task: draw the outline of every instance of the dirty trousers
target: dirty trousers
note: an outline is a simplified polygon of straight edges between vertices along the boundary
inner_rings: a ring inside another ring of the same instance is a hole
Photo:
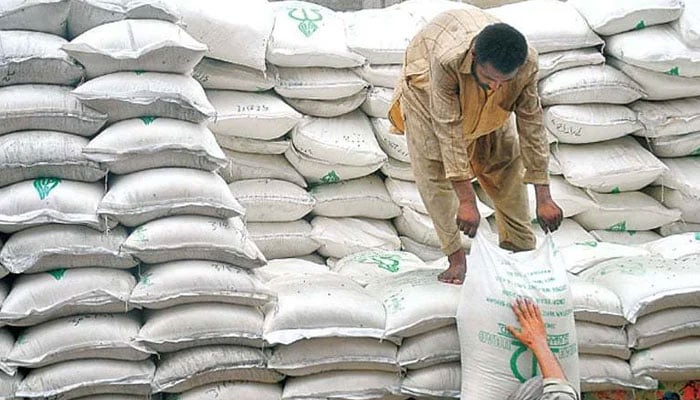
[[[502,248],[516,251],[535,249],[536,239],[531,227],[527,189],[522,180],[524,169],[520,155],[517,133],[515,125],[510,118],[502,128],[469,142],[465,139],[472,172],[494,204],[500,244]],[[423,90],[409,90],[404,91],[402,106],[404,111],[407,142],[413,171],[420,194],[433,223],[441,244],[442,251],[449,255],[461,249],[461,234],[456,223],[459,201],[450,181],[446,179],[438,140],[434,133],[428,105],[427,95]]]

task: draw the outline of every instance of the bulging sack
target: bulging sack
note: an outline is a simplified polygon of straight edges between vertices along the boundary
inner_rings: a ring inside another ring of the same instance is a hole
[[[291,164],[284,155],[278,154],[256,154],[244,153],[237,151],[223,150],[229,162],[227,167],[219,171],[219,174],[229,183],[236,181],[251,179],[274,179],[281,180],[293,183],[303,188],[307,188],[307,184],[303,177]]]
[[[569,381],[577,389],[579,385],[577,343],[573,312],[574,306],[565,270],[551,237],[537,250],[512,254],[491,244],[480,230],[474,243],[470,257],[469,276],[464,285],[461,302],[456,314],[462,355],[462,398],[466,400],[506,398],[523,382],[538,374],[534,357],[523,344],[516,340],[503,329],[503,325],[518,326],[517,319],[511,308],[512,303],[518,296],[536,300],[548,325],[547,333],[550,346],[556,349],[555,353]]]
[[[208,47],[194,39],[180,27],[170,22],[156,20],[128,19],[98,26],[82,34],[63,46],[63,50],[83,65],[88,79],[120,71],[145,71],[189,74],[205,54]]]
[[[233,136],[216,136],[216,140],[222,148],[238,152],[251,154],[272,155],[280,155],[285,153],[289,148],[291,141],[285,137],[270,141]]]
[[[386,118],[389,112],[389,110],[393,96],[393,89],[377,87],[372,87],[366,97],[365,101],[362,105],[362,109],[368,116],[376,118]]]
[[[189,76],[156,72],[138,72],[118,72],[98,77],[83,84],[72,92],[81,102],[107,114],[110,122],[142,117],[163,117],[184,120],[197,123],[204,122],[214,117],[216,112],[199,83]]]
[[[23,84],[51,84],[72,86],[76,84],[82,79],[84,72],[83,68],[68,57],[60,47],[68,42],[64,38],[51,34],[27,31],[4,31],[0,43],[3,49],[3,53],[0,57],[0,86],[5,86]]]
[[[381,178],[375,175],[371,175],[366,177],[352,180],[315,186],[309,191],[315,200],[315,205],[312,214],[329,217],[360,217],[382,219],[391,219],[401,214],[400,209],[392,200]]]
[[[398,392],[400,375],[394,372],[368,371],[330,371],[308,376],[291,378],[286,381],[282,397],[283,400],[299,400],[319,397],[323,398],[374,399],[391,399],[391,394]]]
[[[629,390],[634,389],[649,390],[653,390],[658,387],[658,382],[654,379],[648,376],[634,374],[628,362],[611,356],[582,354],[580,358],[580,365],[581,387],[583,391]]]
[[[288,222],[252,222],[247,225],[250,239],[256,244],[266,259],[271,259],[297,257],[305,256],[311,254],[318,249],[320,245],[316,239],[312,236],[312,226],[304,219]]]
[[[163,0],[77,0],[71,2],[68,18],[68,38],[74,38],[95,27],[109,23],[129,19],[143,19],[167,21],[177,23],[180,18],[179,13],[169,1]]]
[[[401,382],[401,393],[417,397],[426,396],[430,398],[460,398],[461,367],[460,363],[456,362],[440,364],[420,369],[410,370]]]
[[[245,209],[246,221],[251,222],[289,222],[299,220],[312,211],[316,202],[310,193],[302,188],[290,182],[273,179],[253,179],[232,182],[228,187],[233,195]]]
[[[269,90],[273,88],[275,84],[275,77],[274,70],[271,69],[266,72],[261,71],[251,68],[205,57],[194,68],[192,75],[205,89],[224,90],[234,90],[252,92],[260,92]]]
[[[311,237],[322,246],[318,249],[319,254],[328,257],[342,258],[358,252],[370,250],[387,250],[392,251],[400,249],[401,244],[395,229],[390,221],[360,218],[331,218],[318,216],[311,221],[312,228]]]
[[[576,105],[557,105],[548,107],[544,110],[545,114],[544,121],[549,132],[556,137],[559,143],[568,144],[582,144],[600,142],[615,139],[640,130],[643,126],[638,120],[636,113],[626,106],[622,105],[602,104],[580,104]]]
[[[351,52],[347,45],[344,20],[334,11],[325,7],[304,1],[285,1],[273,3],[275,23],[267,50],[266,58],[271,63],[279,66],[292,67],[321,67],[344,68],[359,66],[366,61],[361,55]]]
[[[421,369],[440,364],[460,361],[460,346],[457,329],[455,325],[451,325],[408,338],[403,340],[398,353],[398,361],[402,368],[413,370]]]
[[[649,138],[678,135],[700,131],[700,97],[682,99],[666,101],[639,101],[630,105],[630,108],[637,113],[638,117],[644,128],[635,134]]]
[[[356,74],[371,85],[377,87],[394,88],[399,81],[401,73],[402,65],[394,65],[392,64],[388,65],[382,64],[384,65],[366,65],[353,69]]]
[[[361,107],[366,100],[368,95],[368,89],[363,89],[362,91],[350,96],[334,100],[320,100],[300,99],[286,98],[285,101],[296,110],[305,115],[317,117],[332,118],[347,114]]]
[[[700,132],[695,132],[687,134],[674,136],[668,136],[653,138],[648,138],[648,145],[653,154],[661,158],[670,158],[700,155]]]
[[[682,213],[676,209],[668,209],[651,197],[641,192],[629,192],[605,194],[590,192],[588,193],[596,204],[595,208],[576,215],[574,219],[588,230],[599,229],[605,229],[619,231],[652,230],[680,219]]]
[[[586,354],[610,356],[625,360],[630,358],[631,352],[628,346],[627,331],[615,327],[611,327],[595,323],[580,321],[576,321],[576,327],[579,351],[580,354]]]
[[[594,65],[571,68],[556,72],[539,82],[539,91],[543,106],[559,104],[574,104],[597,103],[603,102],[611,104],[628,104],[643,97],[644,93],[637,83],[618,70],[608,65]]]
[[[667,381],[681,381],[695,379],[700,371],[700,339],[692,337],[682,339],[673,341],[654,346],[644,351],[635,353],[629,361],[633,375],[650,376],[656,379]]]
[[[414,254],[401,251],[368,251],[357,253],[340,259],[336,264],[332,266],[331,270],[340,274],[351,278],[356,282],[364,286],[374,283],[378,283],[385,279],[393,279],[397,274],[410,271],[428,268],[426,264]]]
[[[700,165],[700,161],[695,157],[685,157],[681,158],[662,159],[667,168],[668,168],[661,177],[655,184],[659,184],[679,191],[683,194],[694,199],[700,199],[700,175],[695,173]]]
[[[604,0],[574,0],[570,2],[586,20],[593,30],[600,35],[608,36],[627,31],[642,29],[649,26],[671,22],[679,18],[683,12],[684,4],[682,0],[639,0],[632,2],[627,1],[615,2],[608,2]]]
[[[672,24],[675,30],[679,34],[682,41],[688,46],[695,48],[700,48],[700,5],[695,2],[686,2],[684,10],[679,19]]]
[[[355,74],[349,69],[323,68],[319,67],[301,68],[280,68],[278,69],[278,77],[275,87],[275,91],[281,96],[287,98],[318,100],[335,100],[350,97],[362,91],[368,86],[367,83]]]
[[[0,9],[0,30],[20,30],[44,32],[60,36],[66,36],[66,23],[69,10],[70,2],[65,0],[10,0],[3,3]]]
[[[662,186],[650,186],[643,191],[668,208],[681,210],[681,220],[687,223],[695,224],[700,223],[700,203],[697,198],[686,194],[681,191]],[[655,239],[659,239],[658,235]]]
[[[540,80],[550,75],[555,72],[562,70],[581,66],[602,64],[605,62],[605,58],[599,49],[595,47],[581,49],[567,50],[540,54],[538,58],[538,70],[537,79]]]
[[[87,137],[94,136],[103,126],[107,121],[107,115],[102,113],[83,104],[71,92],[72,88],[67,86],[31,84],[0,87],[0,134],[18,131],[31,130],[51,130],[65,132]]]
[[[608,57],[606,63],[622,71],[640,85],[645,94],[643,98],[647,100],[670,100],[683,98],[700,96],[700,78],[686,77],[660,72],[638,67],[627,63],[612,57]]]
[[[175,395],[180,400],[206,400],[229,399],[245,399],[268,400],[280,400],[282,393],[282,387],[277,384],[272,384],[252,382],[218,382],[210,384],[199,386]]]
[[[83,148],[84,157],[107,166],[110,172],[117,174],[127,174],[142,170],[165,167],[180,167],[214,171],[226,165],[226,157],[217,144],[216,138],[204,125],[167,118],[142,117],[118,122],[109,126]]]
[[[309,156],[298,151],[294,144],[285,152],[285,156],[296,172],[297,170],[310,185],[337,183],[337,182],[359,178],[367,176],[378,170],[384,164],[384,160],[374,164],[350,165],[333,161],[324,160]],[[348,159],[351,157],[344,157]]]
[[[390,132],[390,123],[387,118],[381,117],[383,118],[370,118],[377,140],[382,150],[391,158],[406,163],[410,163],[410,156],[408,152],[406,135],[398,135]]]

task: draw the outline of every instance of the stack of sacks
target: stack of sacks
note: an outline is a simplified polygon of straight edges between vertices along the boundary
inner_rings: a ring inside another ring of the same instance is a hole
[[[616,294],[621,301],[623,316],[632,324],[627,327],[629,347],[639,350],[634,352],[630,359],[631,372],[636,379],[646,379],[650,378],[668,381],[678,381],[700,379],[699,344],[697,337],[699,317],[697,311],[700,306],[700,287],[697,266],[700,261],[697,254],[672,260],[660,257],[641,257],[625,258],[604,262],[582,273],[581,277],[587,282],[607,288]],[[594,362],[601,365],[599,360]]]
[[[645,0],[641,2],[625,2],[607,3],[603,1],[575,1],[571,2],[588,21],[592,28],[606,37],[605,51],[608,56],[608,64],[624,73],[643,89],[642,98],[629,106],[638,119],[638,128],[634,133],[638,140],[665,164],[672,164],[687,157],[695,155],[700,144],[700,111],[700,49],[692,47],[693,40],[673,30],[681,25],[679,18],[687,13],[689,17],[682,21],[685,26],[692,18],[694,5],[685,11],[683,2],[678,0]],[[692,214],[699,197],[690,196],[687,191],[678,191],[675,187],[664,188],[655,186],[666,185],[666,179],[661,179],[643,191],[668,208],[681,210],[681,223],[667,218],[658,231],[664,235],[695,230],[700,220]],[[664,175],[670,180],[678,179],[673,172],[667,171]],[[657,207],[645,196],[644,201],[649,206]],[[693,29],[678,29],[687,33]],[[692,165],[686,172],[693,171]],[[636,228],[626,227],[630,231]],[[642,201],[641,197],[634,201]]]
[[[313,270],[302,262],[287,260],[287,264],[292,264],[301,272],[295,273],[277,274],[266,284],[278,294],[277,304],[269,304],[265,309],[264,339],[271,345],[275,345],[267,366],[288,376],[281,398],[287,400],[314,398],[359,398],[376,400],[385,399],[399,391],[400,378],[397,360],[397,338],[385,336],[386,313],[382,302],[349,277],[334,272]]]
[[[84,152],[90,159],[103,163],[114,175],[109,178],[109,188],[96,211],[107,221],[115,221],[133,230],[121,240],[121,253],[147,264],[142,267],[138,287],[131,274],[130,305],[155,309],[147,313],[143,327],[137,324],[133,347],[168,353],[159,360],[157,373],[151,369],[146,392],[179,392],[208,383],[232,380],[256,380],[273,383],[281,377],[265,369],[265,355],[259,348],[262,344],[262,314],[257,308],[273,297],[246,269],[262,265],[266,260],[250,240],[240,216],[245,212],[216,170],[225,164],[225,157],[205,123],[214,116],[214,110],[201,87],[189,74],[208,49],[172,22],[148,19],[140,20],[126,19],[94,27],[72,40],[64,49],[84,65],[89,80],[73,92],[80,100],[106,114],[111,125],[92,141]],[[113,388],[93,389],[94,393],[113,393]],[[110,334],[114,329],[101,329]]]
[[[387,177],[385,183],[392,200],[401,208],[401,215],[394,219],[394,224],[399,232],[403,249],[417,255],[424,261],[433,261],[445,256],[440,247],[440,243],[432,222],[415,183]],[[483,220],[479,229],[491,230],[485,219],[493,215],[494,211],[482,202],[477,200],[477,205]],[[462,244],[465,249],[469,249],[471,241],[466,235],[462,235]]]

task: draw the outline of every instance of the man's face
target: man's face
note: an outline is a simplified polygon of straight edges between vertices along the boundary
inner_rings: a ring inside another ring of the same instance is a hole
[[[518,68],[509,74],[502,74],[489,63],[480,64],[475,62],[474,65],[474,74],[476,77],[478,84],[485,89],[489,89],[493,91],[497,90],[506,83],[511,80],[514,79],[518,72]]]

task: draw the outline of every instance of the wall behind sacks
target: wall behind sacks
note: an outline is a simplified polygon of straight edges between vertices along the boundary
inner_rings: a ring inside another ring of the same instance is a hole
[[[391,6],[402,2],[404,0],[307,0],[313,3],[319,4],[337,11],[345,11],[358,10],[370,8],[381,8]],[[472,4],[481,8],[488,8],[495,7],[507,4],[519,2],[524,0],[462,0],[463,3]],[[272,1],[282,1],[280,0],[269,0]]]

